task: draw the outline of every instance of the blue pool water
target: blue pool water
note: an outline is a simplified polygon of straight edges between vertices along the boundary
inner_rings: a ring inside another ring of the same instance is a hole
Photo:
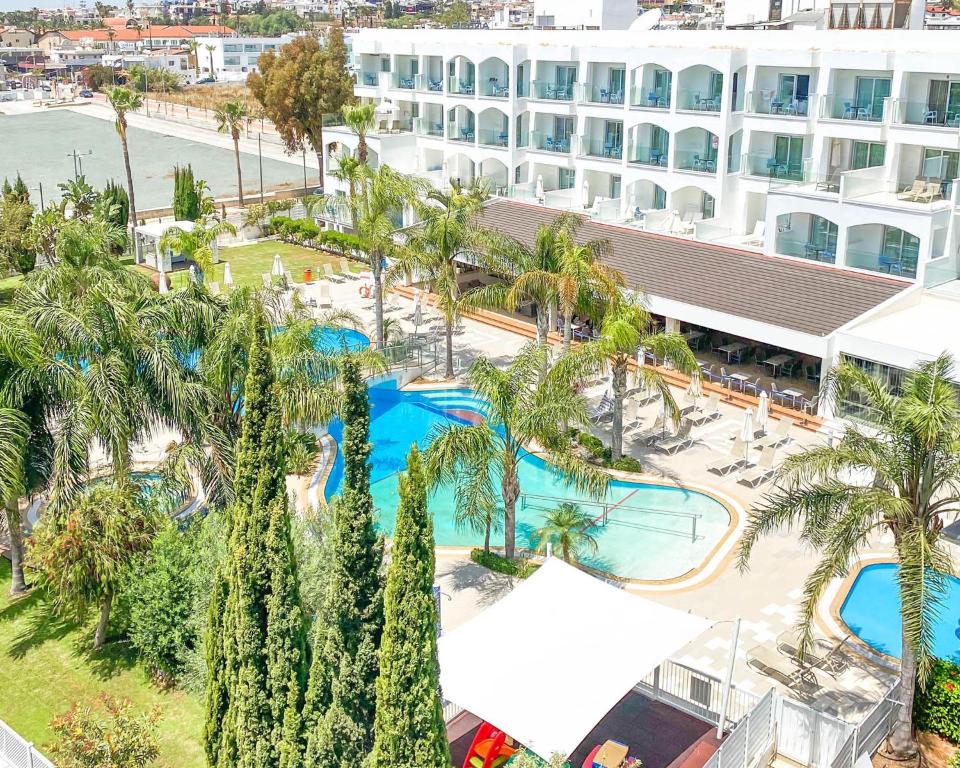
[[[840,610],[840,617],[855,635],[879,652],[896,657],[900,656],[902,649],[898,576],[898,565],[891,563],[879,563],[862,568],[850,589]],[[933,651],[939,657],[960,663],[960,579],[948,575],[947,580],[947,591],[939,617],[934,628]]]
[[[358,351],[369,346],[370,342],[369,338],[357,330],[346,328],[338,328],[326,326],[317,326],[312,333],[315,347],[319,350],[328,353],[343,351]]]
[[[637,579],[666,579],[680,576],[701,564],[730,525],[729,513],[721,503],[706,495],[673,487],[615,481],[610,484],[607,501],[624,505],[625,509],[611,511],[608,523],[592,530],[600,546],[596,556],[584,559],[585,564],[623,577]],[[403,469],[411,443],[426,447],[426,438],[436,424],[476,421],[485,409],[470,390],[398,391],[392,382],[371,387],[372,491],[379,515],[378,526],[388,535],[393,532],[398,495],[398,472]],[[435,538],[437,545],[474,546],[482,544],[483,535],[454,525],[455,502],[451,487],[440,487],[431,495],[430,508],[434,518]],[[526,494],[566,499],[583,498],[574,488],[569,488],[548,464],[533,456],[525,456],[518,470],[522,491]],[[531,499],[517,506],[517,536],[519,545],[526,546],[532,533],[541,526],[545,513],[558,503]],[[338,491],[342,480],[342,456],[338,455],[324,489],[327,499]],[[335,420],[328,429],[338,443],[342,437],[342,425]],[[600,510],[584,504],[583,511],[599,515]],[[494,533],[493,542],[502,544],[502,533]],[[694,516],[696,516],[696,541],[691,536]]]

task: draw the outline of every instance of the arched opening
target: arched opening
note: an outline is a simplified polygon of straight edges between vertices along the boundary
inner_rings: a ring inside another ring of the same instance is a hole
[[[670,196],[670,207],[678,213],[683,224],[692,227],[694,222],[714,217],[716,204],[713,196],[705,190],[696,186],[685,186],[673,191]]]
[[[461,153],[457,153],[447,157],[444,162],[444,180],[454,179],[464,185],[469,185],[475,177],[476,173],[476,166],[473,160],[466,155]]]
[[[480,161],[478,169],[478,175],[486,186],[490,194],[502,195],[506,193],[507,188],[510,183],[509,174],[509,170],[505,164],[499,160],[494,158],[486,158]]]
[[[463,106],[457,106],[448,110],[446,134],[448,140],[472,144],[475,143],[476,133],[476,122],[474,112]]]
[[[921,242],[920,237],[899,228],[879,223],[851,226],[847,232],[846,266],[911,278],[915,278],[920,254]]]
[[[666,169],[668,165],[670,137],[668,131],[654,123],[642,123],[631,128],[629,132],[628,155],[628,162]]]
[[[723,82],[723,74],[717,69],[704,65],[695,65],[682,70],[678,77],[678,97],[677,109],[682,110],[713,112],[719,112],[722,104]]]
[[[717,170],[717,163],[719,140],[717,135],[700,127],[692,127],[677,133],[675,138],[674,161],[674,167],[678,170],[715,174]]]
[[[464,56],[455,56],[447,61],[447,78],[448,82],[447,89],[448,94],[473,96],[476,92],[476,67],[472,61]]]
[[[673,73],[667,68],[655,63],[647,63],[631,71],[631,107],[638,108],[661,109],[669,109],[672,97],[672,81]]]
[[[480,62],[478,81],[480,95],[485,97],[507,99],[509,95],[510,83],[510,72],[509,67],[505,61],[495,56]]]
[[[827,263],[835,263],[837,251],[838,225],[830,220],[818,215],[805,212],[778,215],[775,237],[775,253]]]
[[[510,128],[508,115],[501,110],[496,108],[489,108],[482,111],[479,116],[477,137],[479,145],[494,147],[505,148],[509,147],[509,136]]]

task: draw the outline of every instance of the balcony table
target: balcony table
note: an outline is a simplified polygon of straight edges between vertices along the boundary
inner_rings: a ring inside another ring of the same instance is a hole
[[[803,402],[804,394],[802,391],[794,388],[789,388],[780,391],[783,396],[791,398],[793,407],[794,406],[795,408],[798,401]]]
[[[716,348],[715,351],[727,355],[727,364],[731,363],[734,356],[739,356],[739,353],[748,348],[747,343],[737,342],[733,342]]]
[[[746,374],[737,372],[738,373],[731,373],[728,377],[731,381],[735,381],[739,383],[739,390],[744,393],[745,385],[751,377]]]

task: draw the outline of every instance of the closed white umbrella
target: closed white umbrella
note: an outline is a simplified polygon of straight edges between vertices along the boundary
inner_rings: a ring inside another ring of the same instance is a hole
[[[538,175],[536,181],[535,191],[535,195],[538,200],[542,200],[544,197],[544,181],[542,175]]]
[[[755,429],[754,422],[754,412],[752,408],[747,408],[745,413],[744,422],[741,434],[741,438],[745,445],[745,456],[749,455],[750,442],[753,442]]]
[[[590,192],[590,184],[588,179],[584,179],[582,186],[582,206],[585,208],[589,206]]]
[[[233,285],[234,281],[233,280],[231,267],[229,261],[224,263],[223,285],[228,286]]]
[[[189,273],[191,282],[196,283],[198,279],[198,273],[197,269],[195,265],[191,264],[189,268]]]
[[[158,287],[159,293],[164,294],[169,291],[169,287],[165,272],[161,271],[159,272]]]
[[[759,403],[756,416],[756,421],[758,429],[765,433],[766,431],[766,426],[769,414],[769,399],[766,391],[761,391],[759,398]]]
[[[691,377],[691,381],[687,389],[687,394],[690,399],[696,400],[702,396],[702,384],[699,371],[694,371]]]
[[[284,271],[280,255],[279,254],[275,254],[272,267],[271,274],[277,277],[283,277]]]

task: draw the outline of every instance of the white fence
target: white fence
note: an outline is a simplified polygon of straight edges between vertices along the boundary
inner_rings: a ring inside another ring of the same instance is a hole
[[[831,768],[852,768],[861,756],[873,754],[890,732],[900,711],[899,693],[901,688],[898,682],[888,693],[867,715],[857,727],[852,729],[848,736],[829,764]]]
[[[726,738],[720,747],[705,764],[704,768],[757,768],[763,758],[771,752],[775,737],[775,714],[776,694],[772,688],[748,714],[744,716]]]
[[[814,768],[829,768],[830,762],[835,755],[853,727],[846,722],[791,699],[778,697],[776,717],[778,724],[778,753],[783,756],[800,764]]]
[[[5,768],[55,768],[51,762],[5,723],[0,719],[0,767]]]

